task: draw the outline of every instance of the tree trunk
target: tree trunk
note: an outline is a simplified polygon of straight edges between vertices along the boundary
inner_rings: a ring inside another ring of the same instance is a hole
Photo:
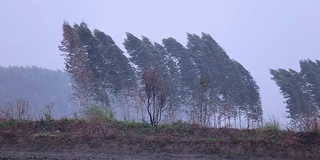
[[[250,118],[248,114],[247,116],[247,129],[251,128],[250,127]]]
[[[241,115],[240,108],[238,112],[239,120],[239,128],[242,129],[242,125],[241,122],[242,124],[241,119]]]

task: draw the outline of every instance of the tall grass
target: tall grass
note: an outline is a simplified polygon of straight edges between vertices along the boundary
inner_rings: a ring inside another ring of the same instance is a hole
[[[263,133],[264,133],[264,136],[267,136],[269,138],[276,139],[280,139],[281,137],[282,132],[280,122],[273,117],[274,118],[269,118],[269,120],[265,123],[263,127],[261,128]]]

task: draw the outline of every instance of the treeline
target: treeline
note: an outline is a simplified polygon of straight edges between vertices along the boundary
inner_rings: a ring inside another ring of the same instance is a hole
[[[97,29],[91,31],[85,22],[71,26],[68,22],[63,22],[63,39],[59,48],[64,54],[66,71],[70,73],[74,92],[73,96],[77,98],[81,107],[85,108],[95,104],[114,107],[116,103],[123,97],[129,106],[140,106],[133,109],[142,117],[147,114],[151,122],[153,117],[161,115],[159,120],[166,122],[172,122],[183,119],[204,125],[219,127],[241,125],[242,118],[246,117],[247,126],[260,123],[262,119],[262,112],[259,88],[252,76],[240,63],[231,59],[217,42],[208,34],[204,33],[200,36],[193,34],[187,34],[188,44],[184,46],[173,38],[164,38],[161,43],[154,42],[145,37],[138,38],[129,32],[123,43],[128,56],[117,46],[110,36]]]
[[[319,59],[314,62],[310,60],[300,60],[300,72],[296,71],[292,69],[286,70],[284,69],[270,70],[270,72],[273,76],[272,78],[280,88],[281,92],[286,100],[286,105],[288,116],[292,121],[292,123],[298,127],[302,130],[307,130],[314,129],[320,127],[319,123],[320,117],[320,63]]]
[[[16,66],[10,67],[0,67],[0,115],[10,114],[6,116],[12,116],[10,112],[20,106],[27,107],[32,113],[32,118],[37,119],[41,116],[48,105],[52,106],[52,116],[56,118],[64,116],[74,113],[76,110],[67,98],[71,92],[69,85],[70,83],[70,79],[67,73],[60,71],[56,71],[40,68],[33,66],[20,67]],[[37,113],[39,115],[33,115]]]

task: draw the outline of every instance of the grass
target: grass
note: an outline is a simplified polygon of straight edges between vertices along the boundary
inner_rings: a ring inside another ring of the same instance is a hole
[[[153,128],[150,124],[146,123],[142,123],[126,121],[121,121],[116,120],[112,121],[114,127],[119,131],[121,131],[121,133],[132,132],[138,134],[150,134],[152,132]]]
[[[192,134],[194,134],[196,130],[194,130],[200,126],[190,124],[185,122],[179,121],[174,123],[167,125],[169,124],[160,125],[155,128],[155,131],[158,132],[164,132],[177,135],[178,136],[186,136]]]
[[[5,128],[19,126],[17,125],[23,121],[11,120],[3,120],[1,121],[0,122],[0,128]]]

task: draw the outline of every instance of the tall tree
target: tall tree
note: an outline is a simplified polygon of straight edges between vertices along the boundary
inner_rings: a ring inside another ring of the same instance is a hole
[[[306,119],[309,123],[310,118],[314,118],[316,116],[317,112],[316,107],[313,105],[315,104],[313,100],[310,92],[308,83],[304,75],[291,69],[287,70],[281,69],[277,69],[279,70],[270,70],[270,74],[271,73],[273,77],[272,78],[280,88],[281,92],[286,100],[288,116],[292,121],[294,124],[298,126],[305,125]]]
[[[103,53],[99,52],[99,45],[100,45],[99,41],[95,38],[85,22],[81,22],[80,25],[75,24],[74,27],[78,34],[84,49],[88,52],[87,53],[88,61],[87,61],[90,71],[91,69],[92,77],[91,82],[93,85],[95,93],[95,101],[104,105],[109,105],[109,98],[107,92],[106,93],[107,84],[105,83],[108,77],[106,73],[107,68],[105,66],[106,59],[103,55]]]
[[[236,98],[236,103],[239,107],[238,109],[240,113],[237,114],[240,114],[239,119],[241,115],[241,113],[245,113],[247,117],[248,121],[248,128],[249,126],[249,120],[255,121],[258,122],[258,126],[262,121],[263,115],[262,107],[261,104],[260,89],[253,77],[251,76],[250,72],[245,69],[241,64],[235,61],[233,61],[234,65],[241,75],[241,76],[236,79],[239,79],[241,83],[242,84],[238,84],[236,88],[238,89],[237,95],[235,96]]]
[[[109,36],[102,32],[98,30],[94,30],[94,34],[95,38],[99,41],[98,51],[101,55],[103,61],[103,68],[104,72],[102,73],[106,75],[104,79],[104,83],[108,83],[108,88],[112,90],[114,93],[118,93],[121,91],[134,89],[136,85],[136,80],[133,68],[130,66],[128,58],[124,56],[123,52],[115,43],[110,36]]]
[[[300,63],[301,73],[303,76],[303,77],[307,82],[308,87],[308,91],[309,91],[311,96],[314,101],[314,105],[318,106],[318,109],[320,109],[319,106],[320,108],[320,61],[316,60],[316,62],[314,62],[310,60],[301,60]]]
[[[200,36],[193,34],[187,34],[188,39],[187,48],[190,53],[191,57],[196,69],[199,80],[197,87],[197,91],[196,91],[193,99],[196,102],[193,110],[197,115],[199,120],[202,125],[207,125],[207,120],[210,119],[211,115],[215,114],[217,110],[215,107],[217,102],[216,99],[217,94],[216,90],[217,83],[213,81],[215,81],[216,68],[212,67],[212,63],[216,63],[210,60],[210,53],[209,49],[206,44],[204,44]]]
[[[259,88],[250,73],[239,63],[234,60],[231,60],[222,48],[209,34],[202,33],[202,38],[194,34],[188,34],[188,42],[187,47],[193,58],[193,61],[196,66],[199,75],[202,76],[208,77],[208,83],[210,91],[210,97],[212,105],[209,110],[215,114],[218,110],[220,113],[220,117],[223,116],[228,119],[229,125],[231,117],[235,119],[238,113],[240,121],[241,116],[241,112],[246,112],[248,119],[257,120],[262,117],[262,112],[260,99]],[[212,104],[217,104],[221,107],[218,107]],[[247,106],[245,110],[243,107]],[[253,97],[248,99],[247,97]],[[251,104],[249,100],[252,100]],[[250,111],[249,108],[253,108]]]
[[[166,51],[164,47],[158,43],[154,44],[156,51],[157,49],[156,56],[159,61],[159,65],[160,64],[164,73],[163,75],[166,83],[167,85],[168,102],[166,116],[168,121],[170,122],[174,122],[178,119],[179,119],[180,103],[181,98],[180,96],[179,85],[180,81],[179,76],[179,70],[177,65],[174,61],[170,54]]]
[[[137,69],[140,70],[140,74],[143,69],[153,66],[156,61],[156,60],[150,49],[146,47],[146,46],[141,40],[130,33],[126,33],[127,37],[125,40],[124,45],[127,51],[127,52],[131,57],[130,56],[130,61],[138,67]]]
[[[63,22],[63,39],[59,48],[63,52],[62,54],[65,58],[65,67],[66,71],[70,74],[72,82],[72,87],[74,91],[73,94],[75,98],[79,101],[80,107],[86,107],[93,100],[95,95],[92,82],[91,82],[93,75],[88,62],[88,55],[86,49],[84,48],[77,31],[66,22]]]
[[[190,106],[190,102],[192,99],[192,94],[195,90],[197,84],[198,78],[197,72],[195,68],[190,54],[187,49],[173,38],[170,38],[166,39],[162,39],[163,43],[166,50],[171,56],[173,60],[177,65],[178,66],[180,83],[179,89],[182,99],[183,103]]]

